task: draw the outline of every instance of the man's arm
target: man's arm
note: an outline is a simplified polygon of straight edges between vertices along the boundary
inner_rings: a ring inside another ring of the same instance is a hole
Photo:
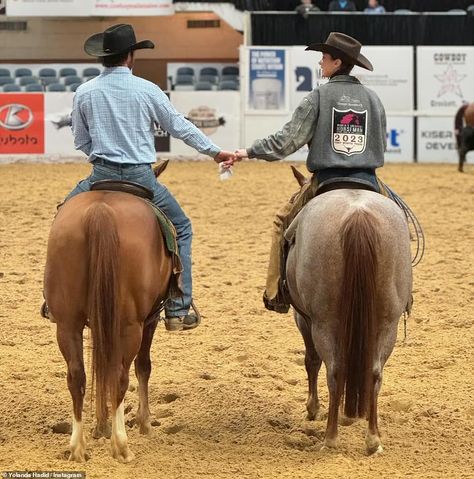
[[[175,109],[165,94],[157,87],[155,97],[152,98],[155,117],[155,121],[166,131],[174,137],[182,140],[189,146],[195,149],[200,153],[208,155],[215,159],[222,150],[216,145],[191,122]]]
[[[72,131],[74,138],[74,144],[76,149],[82,151],[89,157],[91,150],[91,139],[86,119],[81,110],[81,105],[79,100],[79,96],[76,94],[73,101],[72,122]]]

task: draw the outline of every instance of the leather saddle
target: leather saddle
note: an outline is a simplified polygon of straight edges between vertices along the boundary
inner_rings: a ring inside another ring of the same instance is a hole
[[[329,191],[340,189],[361,189],[376,192],[380,192],[378,188],[371,182],[367,180],[359,178],[347,177],[334,177],[321,182],[318,185],[315,196],[322,194]]]
[[[153,200],[154,194],[150,189],[143,186],[137,183],[132,182],[123,180],[102,180],[92,183],[91,188],[92,191],[102,190],[109,191],[115,191],[127,193],[149,200]]]

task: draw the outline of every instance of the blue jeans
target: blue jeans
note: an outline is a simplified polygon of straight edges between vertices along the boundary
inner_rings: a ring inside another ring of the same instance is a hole
[[[89,177],[79,182],[72,192],[67,196],[66,200],[80,193],[89,191],[93,182],[107,179],[132,181],[148,188],[154,193],[153,203],[161,209],[175,226],[177,233],[177,241],[183,268],[182,279],[182,287],[184,294],[182,298],[170,300],[166,303],[165,310],[166,317],[183,316],[188,314],[192,299],[192,267],[191,258],[192,228],[191,223],[179,204],[167,189],[155,179],[151,164],[114,164],[98,159],[93,162],[93,170]]]

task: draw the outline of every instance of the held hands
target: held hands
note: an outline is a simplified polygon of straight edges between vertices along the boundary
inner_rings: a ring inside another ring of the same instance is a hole
[[[216,162],[221,164],[225,168],[230,168],[236,162],[240,161],[245,158],[248,158],[248,154],[246,149],[237,149],[234,153],[227,151],[223,150],[218,153],[214,159]]]

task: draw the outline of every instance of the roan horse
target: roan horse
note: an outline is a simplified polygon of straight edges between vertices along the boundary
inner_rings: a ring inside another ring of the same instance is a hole
[[[326,366],[329,395],[329,412],[323,448],[336,447],[339,405],[348,418],[367,417],[366,449],[369,454],[382,452],[377,417],[377,400],[382,380],[383,368],[394,347],[400,316],[411,308],[412,274],[409,231],[404,212],[391,200],[370,190],[340,189],[323,193],[309,202],[287,230],[287,237],[293,235],[286,267],[288,287],[295,310],[295,319],[306,346],[305,364],[309,383],[307,406],[308,419],[314,420],[319,410],[317,379],[322,360]],[[299,182],[303,184],[304,176],[295,173]]]
[[[146,434],[151,430],[148,396],[148,382],[151,370],[150,347],[158,319],[146,322],[155,304],[166,297],[172,270],[172,263],[154,212],[141,198],[120,192],[92,191],[72,197],[60,208],[51,228],[48,245],[44,284],[44,292],[50,315],[57,323],[57,342],[67,365],[67,382],[73,403],[73,425],[70,443],[70,460],[84,462],[86,457],[86,444],[82,420],[82,414],[86,383],[83,355],[83,331],[86,325],[90,326],[93,346],[92,361],[92,379],[95,392],[97,422],[94,437],[107,434],[108,400],[111,404],[112,420],[111,448],[113,456],[121,462],[130,462],[134,457],[128,446],[124,420],[124,397],[129,381],[129,368],[135,358],[135,371],[138,379],[139,405],[136,418],[141,433]],[[155,169],[156,177],[165,168],[165,164]]]

